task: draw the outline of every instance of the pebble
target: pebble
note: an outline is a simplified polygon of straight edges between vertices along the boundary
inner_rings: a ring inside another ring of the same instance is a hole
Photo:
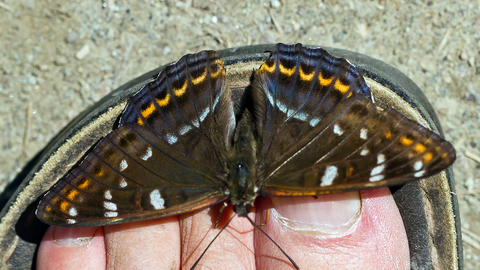
[[[26,55],[26,60],[31,63],[32,61],[33,63],[34,57],[32,54],[27,54],[29,55]]]
[[[59,56],[54,60],[54,64],[58,66],[63,66],[67,64],[67,60],[65,56],[59,55],[61,56]]]
[[[88,44],[86,44],[76,53],[75,57],[80,60],[84,58],[89,54],[90,50],[90,48]]]
[[[71,31],[67,33],[66,39],[65,39],[68,44],[72,44],[76,42],[78,40],[79,36],[76,32]]]
[[[30,76],[27,77],[28,82],[32,85],[36,85],[37,84],[37,80],[34,78],[36,77]]]
[[[270,2],[270,6],[273,8],[280,8],[281,6],[281,5],[280,1],[276,0],[271,0]]]
[[[73,74],[71,73],[73,73],[71,69],[67,68],[66,67],[64,73],[67,77],[71,75]]]
[[[171,50],[168,46],[164,48],[162,52],[163,55],[168,55],[171,51]]]

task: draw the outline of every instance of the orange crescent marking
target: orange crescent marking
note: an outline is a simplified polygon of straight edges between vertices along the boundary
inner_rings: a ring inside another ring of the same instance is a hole
[[[334,87],[336,90],[340,92],[344,95],[349,89],[349,85],[342,84],[340,80],[336,80]]]
[[[325,86],[326,86],[330,85],[333,80],[333,76],[327,79],[328,78],[324,78],[322,74],[320,73],[318,77],[318,78],[320,85]]]
[[[272,66],[268,66],[265,62],[261,67],[260,69],[269,73],[273,73],[275,70],[275,62]]]
[[[152,103],[150,103],[149,107],[148,107],[145,109],[141,111],[142,116],[146,119],[156,110],[155,105]]]
[[[180,97],[184,94],[185,94],[187,87],[187,82],[186,79],[182,87],[178,89],[176,88],[173,89],[173,92],[176,97]],[[165,105],[159,105],[162,107]],[[168,105],[168,101],[169,101],[168,99],[167,103]],[[201,75],[199,78],[202,77]],[[205,79],[204,76],[203,79]],[[169,98],[168,94],[167,95]],[[158,103],[158,98],[157,101]]]
[[[280,63],[279,68],[280,72],[283,74],[288,76],[292,76],[294,73],[296,69],[296,67],[294,67],[290,69],[286,68]]]
[[[423,159],[425,163],[429,163],[433,158],[433,154],[429,152],[427,153],[423,156]]]
[[[207,71],[205,70],[203,74],[196,78],[192,78],[192,83],[195,85],[202,83],[206,79]],[[186,84],[184,84],[184,85],[186,89]],[[178,96],[177,94],[176,96]],[[183,87],[182,88],[183,90]]]
[[[418,153],[423,153],[426,149],[426,148],[423,144],[419,143],[418,143],[412,148]]]
[[[138,124],[143,126],[144,124],[144,123],[140,117],[139,118],[138,116],[137,121]]]
[[[67,198],[72,201],[76,199],[75,198],[78,196],[79,192],[76,190],[72,190],[67,194]]]
[[[210,78],[215,79],[221,74],[221,75],[225,76],[225,69],[221,68],[223,69],[216,70],[218,71],[212,73],[211,71],[210,75]]]
[[[313,71],[309,74],[305,74],[302,69],[301,66],[299,70],[300,79],[304,81],[311,81],[313,79],[315,72],[316,71]]]
[[[89,184],[90,186],[90,182],[87,178],[83,183],[78,186],[80,189],[84,189],[88,188]]]
[[[400,141],[404,146],[410,146],[413,142],[413,140],[409,139],[404,136],[401,136]]]
[[[386,132],[385,134],[385,138],[390,139],[392,137],[392,133],[390,132]]]
[[[224,62],[218,59],[216,60],[215,60],[214,64],[217,65],[221,66],[221,68],[217,70],[218,71],[212,73],[211,71],[210,73],[210,77],[214,79],[220,74],[226,75],[225,74],[225,69],[223,68],[224,66]]]
[[[69,206],[68,202],[64,201],[62,201],[60,205],[60,210],[65,213],[67,212],[68,204]]]
[[[166,98],[160,99],[156,99],[157,104],[161,107],[167,106],[169,104],[170,98],[170,94],[166,93],[168,94],[164,97]],[[153,102],[152,105],[154,105]],[[143,116],[143,113],[142,114]]]
[[[354,168],[353,167],[349,167],[346,173],[346,176],[349,177],[351,176],[354,170]]]

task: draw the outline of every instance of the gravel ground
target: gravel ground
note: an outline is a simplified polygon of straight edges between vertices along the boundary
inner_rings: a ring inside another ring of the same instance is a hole
[[[0,192],[21,169],[62,127],[83,110],[120,85],[158,66],[175,60],[186,53],[206,49],[218,49],[255,44],[285,42],[323,45],[356,51],[384,61],[404,72],[423,90],[436,110],[448,140],[452,141],[458,152],[458,158],[454,166],[457,181],[456,188],[460,204],[464,245],[465,269],[480,269],[480,134],[479,126],[480,100],[480,1],[337,1],[227,1],[223,4],[213,1],[163,1],[143,0],[106,1],[14,0],[0,0],[0,135]]]

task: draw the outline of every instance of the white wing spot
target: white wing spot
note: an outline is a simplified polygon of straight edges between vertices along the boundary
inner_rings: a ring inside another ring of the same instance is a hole
[[[338,176],[338,170],[336,166],[327,166],[325,171],[324,175],[321,180],[321,185],[319,186],[330,186],[335,178],[336,177]]]
[[[288,109],[288,107],[279,101],[277,99],[277,104],[276,104],[280,111],[286,114],[288,115],[287,116],[288,118],[291,114],[290,112],[287,114]]]
[[[140,158],[143,159],[145,161],[147,161],[152,155],[152,151],[151,147],[148,147],[145,154]]]
[[[298,112],[294,115],[294,119],[295,118],[302,121],[306,121],[309,115],[309,114],[302,112]]]
[[[165,208],[164,204],[165,202],[160,193],[158,189],[154,189],[150,194],[150,202],[153,207],[157,210],[160,210]]]
[[[186,125],[184,126],[179,130],[179,134],[182,135],[186,134],[186,133],[192,129],[192,126],[190,125]]]
[[[75,224],[76,222],[76,220],[72,219],[67,219],[67,223],[70,224]]]
[[[321,119],[319,118],[314,118],[310,120],[309,124],[313,127],[314,127],[319,123]]]
[[[416,172],[414,175],[414,177],[421,177],[425,174],[425,170],[421,170],[423,171]]]
[[[167,133],[166,138],[168,143],[171,145],[177,142],[178,138],[175,136],[169,133]]]
[[[362,128],[360,132],[360,138],[364,140],[368,139],[367,138],[367,131],[369,131],[365,128]]]
[[[128,164],[126,160],[124,158],[120,163],[120,171],[124,171],[128,166]]]
[[[384,175],[379,173],[382,173],[385,167],[385,165],[383,164],[381,165],[379,165],[373,168],[370,175],[372,176],[369,179],[370,182],[380,181],[380,180],[384,179]]]
[[[363,149],[360,153],[361,156],[366,156],[369,152],[369,150],[367,149]]]
[[[198,128],[199,126],[199,121],[198,120],[194,120],[193,122],[192,120],[192,124],[196,127]]]
[[[111,200],[112,198],[112,196],[110,190],[106,190],[104,193],[104,198],[108,200]]]
[[[267,97],[267,98],[272,106],[274,105],[274,101],[272,96],[269,90],[265,91],[265,93]]]
[[[334,130],[333,130],[335,134],[339,135],[340,136],[345,132],[340,128],[341,127],[337,124],[334,125]]]
[[[379,181],[384,179],[384,175],[382,174],[374,176],[373,176],[369,178],[370,183],[371,182],[374,182]]]
[[[215,109],[219,101],[220,97],[220,95],[217,95],[214,101],[213,107],[213,111]]]
[[[105,209],[113,211],[117,211],[117,205],[115,203],[111,202],[104,202],[103,204]]]
[[[126,187],[128,185],[125,179],[122,178],[120,181],[119,186],[122,188]]]
[[[377,159],[377,164],[379,164],[385,162],[386,158],[385,160],[385,155],[383,154],[378,154]]]
[[[201,122],[203,122],[208,114],[210,113],[210,109],[208,106],[199,116],[200,123]]]
[[[76,208],[73,207],[69,209],[69,215],[73,217],[78,215],[78,213],[76,209]]]
[[[105,212],[104,215],[106,217],[117,217],[118,215],[118,213],[116,212]]]
[[[414,163],[414,170],[416,171],[420,170],[423,166],[423,162],[422,161],[418,161]]]

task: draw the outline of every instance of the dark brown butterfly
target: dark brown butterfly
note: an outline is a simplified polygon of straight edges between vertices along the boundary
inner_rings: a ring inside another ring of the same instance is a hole
[[[37,215],[44,223],[60,226],[96,226],[162,217],[194,211],[225,201],[230,202],[239,216],[246,217],[258,195],[273,196],[311,196],[401,184],[435,174],[450,166],[455,161],[455,151],[451,144],[420,124],[408,119],[393,109],[381,109],[373,103],[370,89],[355,67],[346,60],[333,57],[324,50],[306,48],[299,44],[291,45],[278,44],[271,57],[256,71],[251,88],[245,95],[249,105],[235,116],[223,63],[215,51],[207,51],[185,56],[162,71],[158,77],[133,96],[111,132],[92,147],[82,160],[47,193],[38,206]]]

